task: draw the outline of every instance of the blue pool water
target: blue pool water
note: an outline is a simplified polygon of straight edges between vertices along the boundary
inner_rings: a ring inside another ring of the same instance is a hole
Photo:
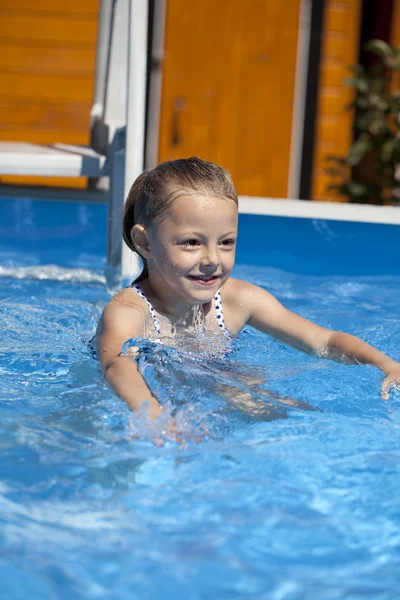
[[[1,318],[0,373],[0,598],[33,600],[95,598],[111,600],[174,599],[369,600],[395,600],[399,597],[400,549],[400,392],[393,392],[389,403],[378,397],[382,375],[370,366],[345,366],[303,355],[253,330],[244,329],[224,363],[193,359],[146,343],[139,361],[144,374],[162,400],[175,406],[185,444],[176,444],[129,412],[104,384],[97,364],[91,356],[87,346],[103,307],[112,293],[104,279],[106,213],[104,205],[18,200],[0,200],[0,312]],[[355,333],[400,361],[400,270],[394,247],[396,227],[243,216],[236,275],[267,288],[288,307],[322,325]],[[295,405],[275,399],[277,394],[301,401]],[[165,440],[161,447],[154,443],[155,437]]]

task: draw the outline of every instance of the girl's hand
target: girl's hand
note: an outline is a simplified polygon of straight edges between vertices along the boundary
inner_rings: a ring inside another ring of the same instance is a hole
[[[154,444],[159,447],[163,446],[165,441],[171,441],[176,443],[182,447],[185,447],[190,441],[194,441],[196,443],[201,443],[209,434],[208,428],[203,424],[194,432],[190,430],[190,424],[179,423],[175,417],[170,417],[166,428],[162,431],[162,435],[156,436],[153,440]]]
[[[153,442],[155,446],[162,447],[167,442],[173,442],[184,448],[190,442],[200,443],[211,434],[205,424],[194,425],[180,415],[178,416],[172,416],[168,408],[165,410],[159,405],[158,414],[150,413],[148,404],[146,401],[139,410],[133,413],[130,421],[131,431],[130,440],[135,441],[143,436]]]
[[[388,400],[390,392],[392,389],[397,387],[400,388],[400,363],[393,361],[389,368],[385,370],[386,376],[382,384],[381,389],[381,395],[384,400]]]

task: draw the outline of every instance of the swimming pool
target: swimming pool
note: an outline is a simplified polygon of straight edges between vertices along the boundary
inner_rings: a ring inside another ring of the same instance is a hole
[[[152,444],[152,434],[139,423],[105,385],[86,343],[111,292],[104,279],[106,207],[100,204],[4,199],[0,201],[0,305],[1,317],[0,442],[2,450],[0,486],[0,597],[48,600],[53,598],[158,599],[354,599],[393,600],[398,597],[400,562],[400,392],[394,392],[389,403],[379,400],[380,373],[372,367],[339,365],[303,355],[251,330],[243,330],[228,359],[221,365],[194,360],[163,349],[146,346],[142,367],[162,398],[176,402],[183,427],[200,434],[205,423],[209,435],[198,444],[190,440],[184,448],[168,441],[161,448]],[[400,268],[397,226],[241,215],[236,275],[266,287],[288,307],[325,326],[350,331],[400,360]],[[289,407],[273,401],[266,412],[256,408],[268,401],[268,390],[303,401],[305,407]],[[242,411],[225,401],[227,395],[249,398],[258,405]]]

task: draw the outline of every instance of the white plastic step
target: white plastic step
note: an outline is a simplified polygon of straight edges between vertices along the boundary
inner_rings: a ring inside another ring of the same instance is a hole
[[[74,177],[80,176],[99,177],[105,174],[104,169],[105,157],[86,147],[57,144],[53,146],[45,146],[22,142],[0,142],[0,175],[43,176]]]

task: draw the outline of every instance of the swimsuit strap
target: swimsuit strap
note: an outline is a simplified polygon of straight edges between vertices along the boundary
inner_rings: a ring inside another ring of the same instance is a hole
[[[154,307],[146,296],[142,291],[139,286],[132,283],[130,287],[131,287],[136,290],[137,293],[145,300],[148,305],[155,329],[158,335],[160,335],[160,324],[155,313]]]
[[[215,311],[216,319],[219,326],[224,335],[231,337],[225,326],[224,321],[222,305],[222,300],[220,291],[218,291],[214,297]],[[136,290],[136,291],[146,302],[149,308],[155,329],[158,335],[160,335],[161,330],[159,322],[155,313],[155,309],[145,294],[144,294],[139,286],[132,283],[130,287]]]
[[[219,290],[214,297],[215,309],[215,313],[217,322],[224,335],[231,337],[228,331],[225,326],[224,321],[222,305],[222,300],[220,290]]]

